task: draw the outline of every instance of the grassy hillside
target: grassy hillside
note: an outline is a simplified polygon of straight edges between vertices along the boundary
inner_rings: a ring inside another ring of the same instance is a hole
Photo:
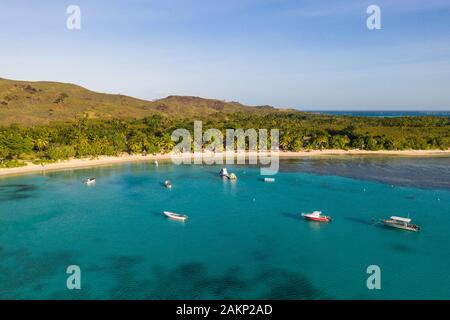
[[[200,97],[172,96],[158,100],[148,101],[121,95],[107,94],[94,92],[73,84],[53,82],[37,82],[8,80],[0,78],[0,125],[6,125],[16,123],[28,126],[33,125],[42,125],[52,122],[71,121],[77,118],[100,119],[111,119],[115,118],[126,119],[141,119],[156,114],[166,115],[175,118],[191,118],[197,116],[207,116],[215,113],[254,112],[260,113],[275,112],[280,110],[266,106],[260,107],[249,107],[236,102],[227,102],[219,100],[198,98]]]

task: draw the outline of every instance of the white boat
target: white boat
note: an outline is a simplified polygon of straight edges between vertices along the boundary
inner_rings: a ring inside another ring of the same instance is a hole
[[[229,177],[229,176],[228,172],[226,168],[222,168],[219,174],[221,177]]]
[[[232,173],[227,177],[231,180],[237,180],[237,176],[233,173]]]
[[[158,166],[159,164],[157,160],[154,161],[155,166]]]
[[[167,211],[164,211],[164,215],[165,215],[169,218],[175,220],[184,222],[184,221],[188,219],[188,216],[183,214],[179,214]]]
[[[412,221],[411,220],[410,218],[406,218],[395,216],[391,216],[390,219],[385,219],[379,220],[386,226],[411,231],[417,232],[420,231],[420,227],[417,225],[413,224],[409,223]]]
[[[170,180],[166,180],[165,183],[166,188],[171,189],[172,187]]]
[[[275,182],[275,179],[273,178],[266,178],[268,177],[264,178],[264,182]]]
[[[96,180],[95,178],[88,178],[84,180],[84,182],[86,185],[90,185],[95,184]]]
[[[302,213],[301,216],[308,220],[318,222],[329,222],[331,221],[331,217],[329,216],[323,216],[321,211],[315,211],[311,213]]]

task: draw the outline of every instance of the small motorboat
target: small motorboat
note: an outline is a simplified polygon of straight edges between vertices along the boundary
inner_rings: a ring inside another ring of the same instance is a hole
[[[84,184],[89,185],[95,184],[96,180],[95,178],[88,178],[84,180]]]
[[[166,188],[171,189],[172,187],[170,180],[166,180],[165,183]]]
[[[275,182],[275,179],[273,178],[266,178],[268,177],[264,178],[264,182]]]
[[[421,230],[420,226],[413,224],[409,223],[411,222],[411,218],[406,218],[395,216],[391,216],[390,219],[381,219],[380,221],[383,225],[404,230],[417,232]]]
[[[229,176],[228,172],[226,168],[222,168],[219,173],[219,174],[221,177],[225,177],[229,178]]]
[[[228,178],[231,180],[237,180],[237,176],[233,173],[231,173]]]
[[[188,216],[183,214],[179,214],[167,211],[164,211],[164,215],[165,215],[169,218],[173,220],[181,221],[183,222],[188,219]]]
[[[302,213],[301,216],[308,220],[318,222],[329,222],[331,221],[331,217],[327,216],[323,216],[321,211],[315,211],[311,213]]]
[[[157,160],[154,161],[155,166],[158,166],[159,164]]]

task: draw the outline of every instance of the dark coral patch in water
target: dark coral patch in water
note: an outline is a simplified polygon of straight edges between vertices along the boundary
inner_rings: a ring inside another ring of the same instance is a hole
[[[0,189],[5,190],[9,190],[13,192],[20,192],[33,191],[37,189],[38,188],[34,185],[28,184],[13,184],[9,185],[0,185]]]
[[[301,275],[283,270],[279,269],[271,269],[260,274],[254,281],[263,281],[270,287],[267,291],[260,299],[278,300],[293,299],[306,299],[308,300],[321,298],[321,292],[314,287],[309,279]]]
[[[222,275],[210,275],[205,265],[201,263],[193,262],[182,264],[173,269],[166,269],[159,267],[153,269],[155,280],[150,293],[147,298],[152,299],[195,299],[216,298],[229,299],[232,297],[236,299],[240,298],[242,292],[248,285],[247,281],[239,275],[240,268],[231,268]]]
[[[52,251],[36,256],[29,251],[24,249],[19,249],[15,250],[3,250],[0,263],[0,298],[7,298],[5,299],[15,298],[9,293],[16,292],[18,295],[18,290],[30,288],[35,291],[45,287],[49,279],[60,274],[63,280],[66,276],[65,272],[67,267],[73,260],[74,254],[69,251]]]
[[[135,266],[140,263],[144,260],[144,258],[140,256],[113,256],[111,259],[112,262],[110,266],[116,270],[127,270]]]
[[[113,287],[109,291],[110,295],[109,299],[144,299],[150,285],[149,281],[144,278],[138,276],[141,274],[134,269],[146,260],[141,256],[135,256],[119,255],[110,257],[110,264],[103,268],[98,268],[94,271],[104,272],[111,275],[115,282]]]
[[[0,202],[7,201],[11,201],[25,199],[30,198],[34,195],[30,194],[38,188],[34,185],[22,184],[13,184],[9,185],[0,185]]]
[[[206,268],[205,264],[194,262],[182,264],[172,269],[167,269],[160,267],[153,268],[153,280],[149,281],[153,284],[147,289],[152,289],[146,297],[148,299],[318,299],[323,297],[307,278],[301,275],[289,272],[279,269],[267,269],[254,275],[244,275],[239,267],[231,267],[221,274],[214,274]]]

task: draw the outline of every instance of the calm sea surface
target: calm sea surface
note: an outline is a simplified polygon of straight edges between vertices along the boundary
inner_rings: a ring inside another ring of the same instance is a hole
[[[310,112],[322,114],[327,114],[349,116],[353,116],[374,117],[404,117],[427,116],[450,117],[450,111],[310,111]]]
[[[336,157],[283,161],[275,183],[263,183],[257,167],[241,166],[227,167],[239,177],[235,183],[219,179],[217,166],[177,166],[167,163],[156,167],[151,163],[130,164],[0,179],[0,298],[15,299],[253,299],[408,299],[425,298],[450,299],[450,158]],[[373,219],[394,215],[409,216],[424,229],[419,233],[388,229],[373,224]],[[66,290],[66,267],[77,264],[82,270],[82,290]],[[333,217],[333,222],[326,224],[310,223],[299,218],[299,213],[320,210]],[[366,269],[370,264],[381,267],[381,290],[368,290]],[[162,214],[163,209],[188,214],[190,218],[185,224],[166,219]],[[84,177],[97,177],[96,185],[89,187],[82,183]],[[161,185],[167,178],[174,184],[171,192]]]

